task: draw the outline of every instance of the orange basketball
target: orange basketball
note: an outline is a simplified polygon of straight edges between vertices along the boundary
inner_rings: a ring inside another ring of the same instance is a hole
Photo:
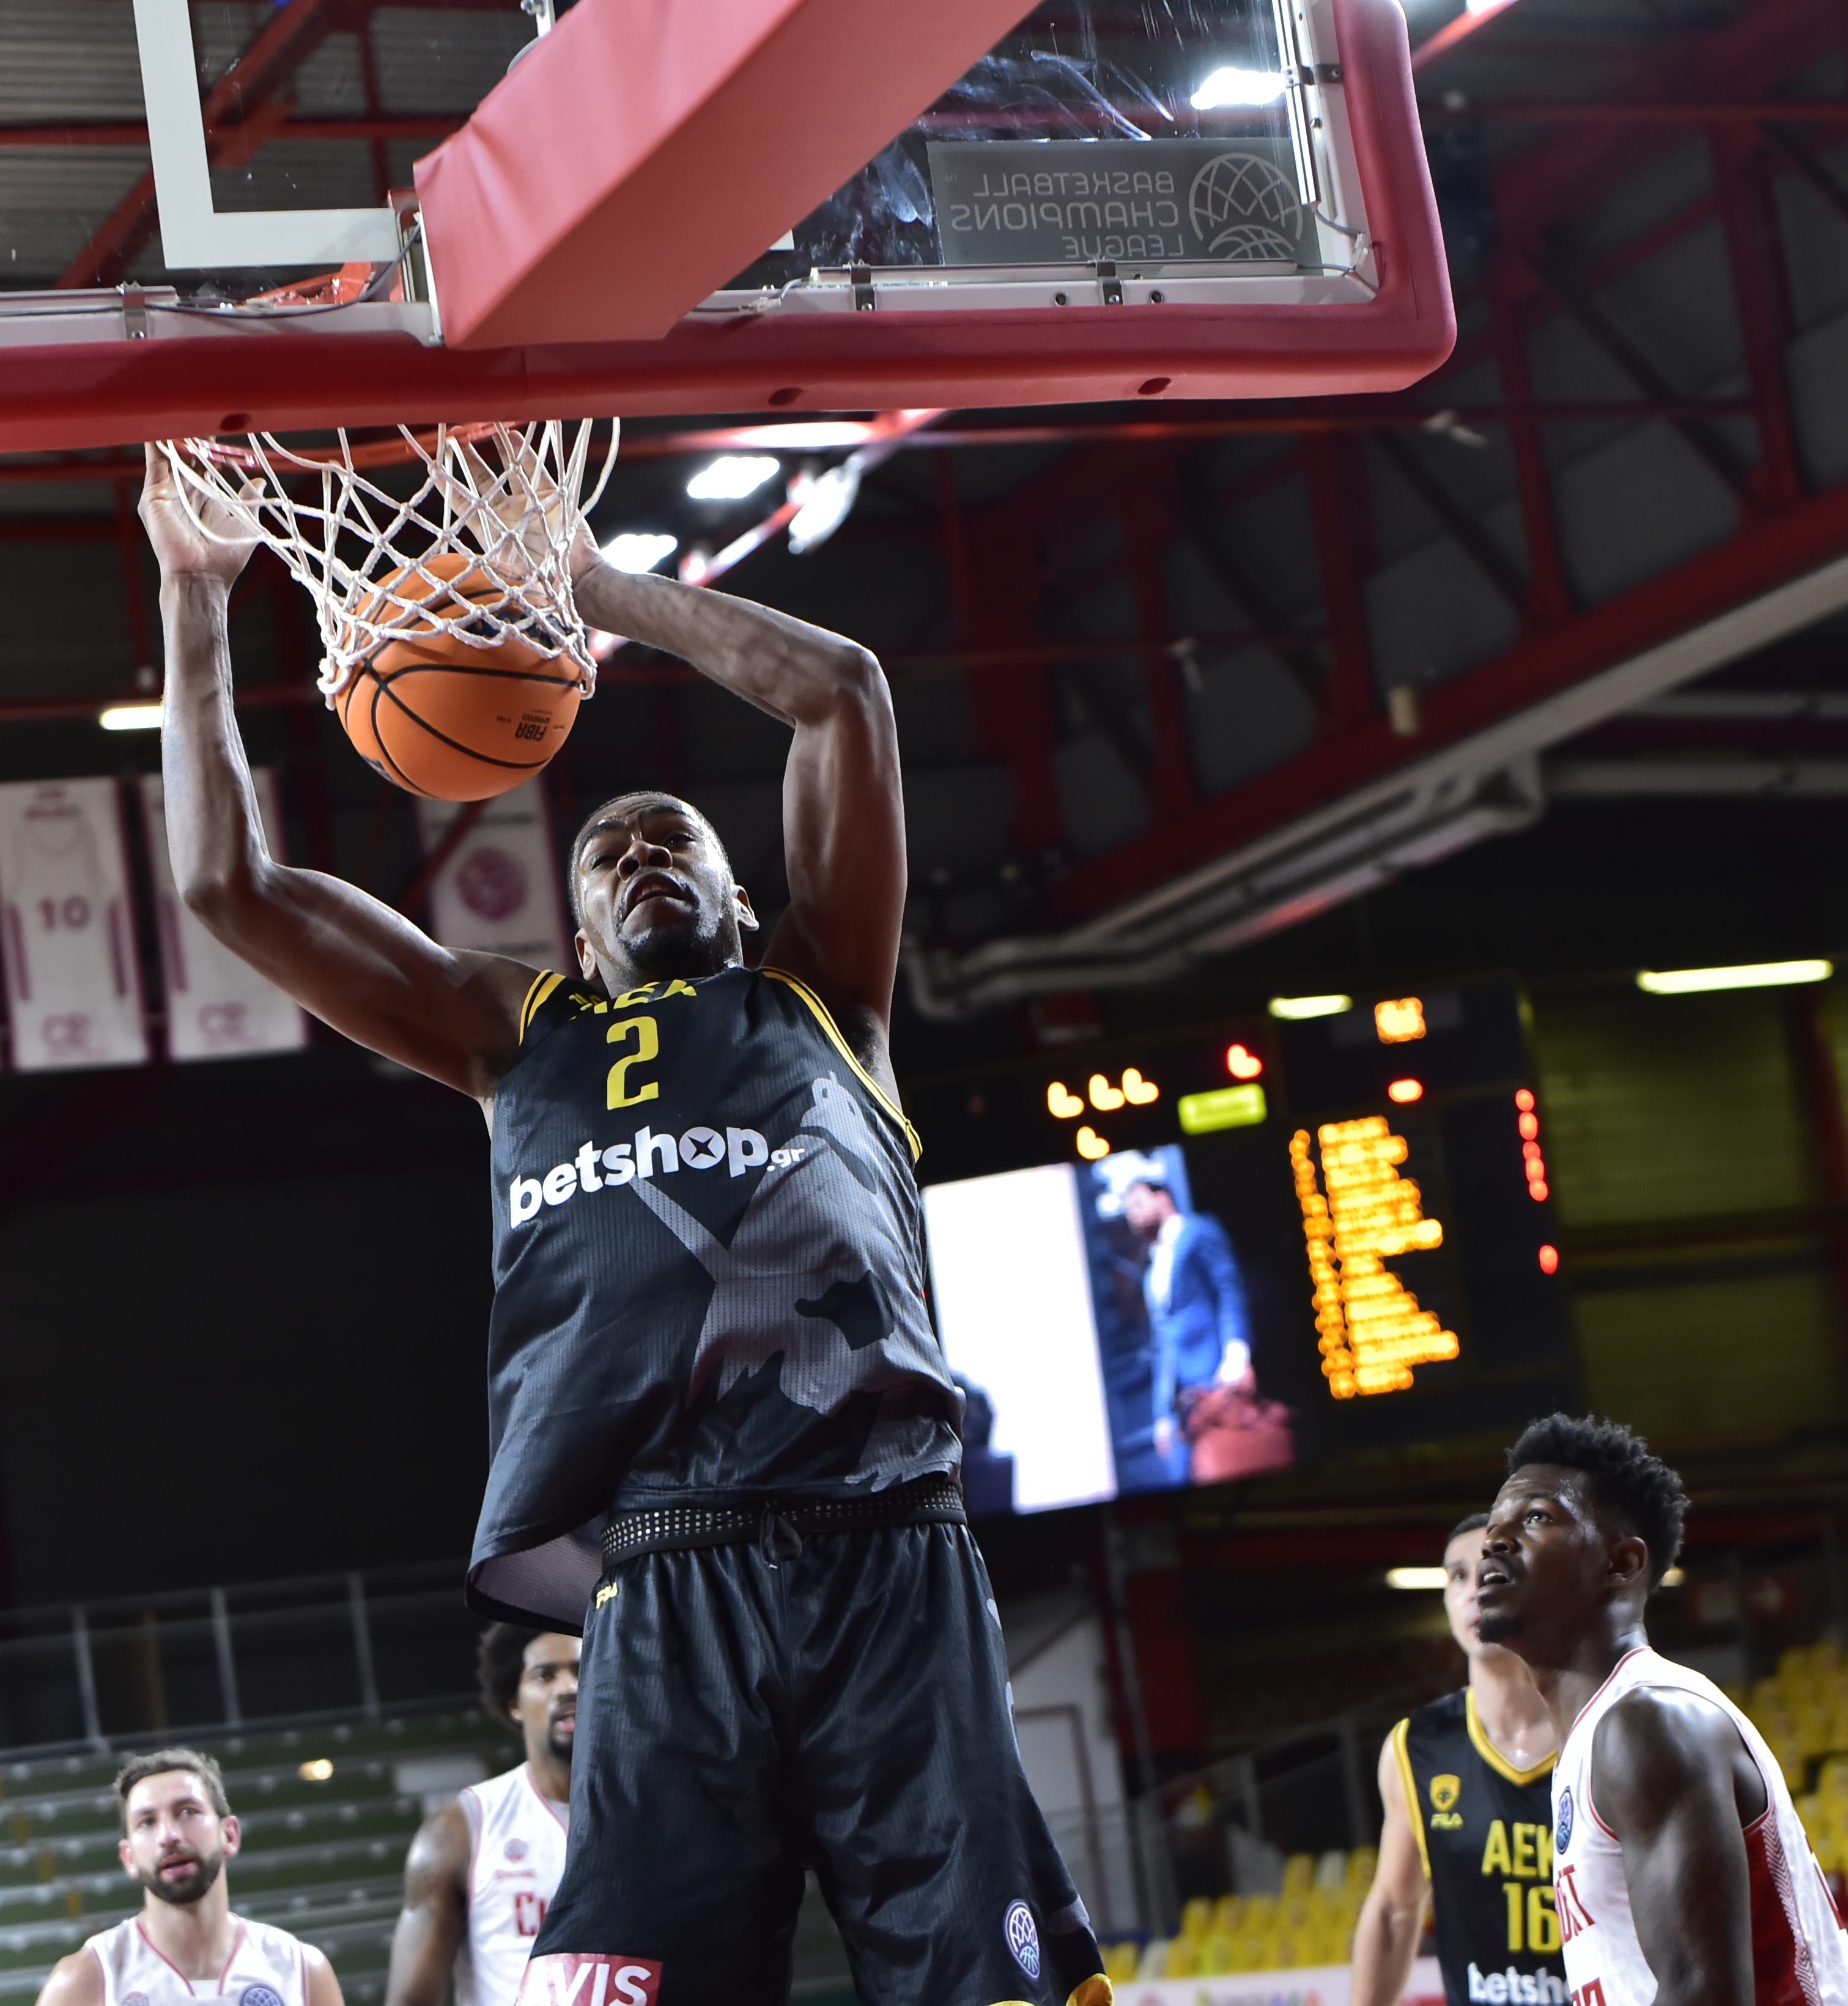
[[[478,648],[414,613],[403,613],[387,639],[358,666],[336,701],[336,713],[357,751],[380,774],[412,793],[454,802],[484,799],[509,791],[541,769],[562,745],[573,724],[579,702],[579,668],[560,645],[548,652],[537,635],[510,635],[493,648]],[[424,567],[447,587],[441,592],[410,568],[392,574],[359,611],[368,617],[380,607],[387,588],[452,614],[459,604],[498,607],[507,595],[463,553],[431,556]]]

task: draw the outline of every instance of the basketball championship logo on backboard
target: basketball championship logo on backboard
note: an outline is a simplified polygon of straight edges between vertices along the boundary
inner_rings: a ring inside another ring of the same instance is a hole
[[[1250,152],[1222,153],[1201,166],[1191,184],[1188,205],[1190,224],[1209,255],[1222,255],[1234,262],[1296,260],[1302,220],[1301,202],[1296,187],[1270,160]]]

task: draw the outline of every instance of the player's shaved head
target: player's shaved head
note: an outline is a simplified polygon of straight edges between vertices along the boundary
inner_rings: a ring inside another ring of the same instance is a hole
[[[636,790],[609,799],[583,825],[572,846],[569,878],[579,966],[586,979],[600,980],[612,995],[636,985],[671,978],[699,980],[742,962],[741,934],[759,924],[746,892],[736,882],[725,846],[709,821],[688,802],[663,790]]]
[[[701,828],[710,844],[730,861],[722,841],[710,820],[693,804],[672,794],[655,790],[636,790],[607,800],[586,818],[573,839],[568,863],[568,893],[575,924],[582,926],[581,867],[586,846],[593,838],[605,830],[632,823],[635,818],[652,810],[682,813]]]

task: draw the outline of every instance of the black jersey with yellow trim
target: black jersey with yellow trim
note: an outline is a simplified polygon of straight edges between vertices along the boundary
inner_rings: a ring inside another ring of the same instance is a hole
[[[607,1512],[681,1502],[855,1494],[957,1468],[961,1402],[925,1308],[921,1208],[912,1168],[917,1140],[902,1112],[865,1070],[811,989],[784,972],[737,967],[705,979],[645,984],[610,998],[583,981],[549,972],[536,980],[521,1009],[521,1050],[495,1096],[492,1168],[495,1296],[489,1343],[490,1475],[470,1571],[470,1603],[486,1614],[576,1628],[601,1567],[597,1533]]]
[[[1410,1820],[1431,1887],[1438,1955],[1448,2006],[1563,2006],[1567,1998],[1552,1888],[1551,1780],[1554,1756],[1524,1770],[1509,1762],[1487,1738],[1477,1715],[1473,1691],[1465,1689],[1420,1709],[1396,1726],[1391,1738]]]

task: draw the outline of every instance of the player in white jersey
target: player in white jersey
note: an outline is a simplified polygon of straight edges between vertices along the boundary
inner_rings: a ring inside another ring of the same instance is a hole
[[[1492,1509],[1477,1572],[1480,1635],[1522,1658],[1553,1715],[1561,1746],[1554,1776],[1554,1884],[1562,1954],[1574,2006],[1848,2006],[1848,1945],[1776,1759],[1746,1717],[1709,1680],[1653,1652],[1644,1631],[1645,1603],[1678,1551],[1687,1499],[1679,1478],[1625,1427],[1558,1415],[1531,1425],[1508,1452],[1509,1475]]]
[[[244,2006],[343,2006],[341,1990],[325,1955],[280,1929],[238,1916],[230,1908],[224,1868],[240,1848],[239,1821],[230,1811],[218,1766],[209,1756],[176,1747],[136,1757],[116,1780],[124,1833],[118,1850],[125,1872],[144,1887],[143,1909],[58,1962],[39,1997],[39,2006],[177,2006],[180,2001],[216,1998]]]
[[[468,1790],[425,1821],[412,1845],[405,1867],[405,1903],[393,1939],[385,2006],[445,2006],[452,1978],[457,2006],[513,2006],[531,1947],[564,1871],[580,1639],[496,1623],[483,1635],[479,1656],[483,1704],[496,1720],[511,1720],[522,1732],[526,1759],[515,1768]]]

